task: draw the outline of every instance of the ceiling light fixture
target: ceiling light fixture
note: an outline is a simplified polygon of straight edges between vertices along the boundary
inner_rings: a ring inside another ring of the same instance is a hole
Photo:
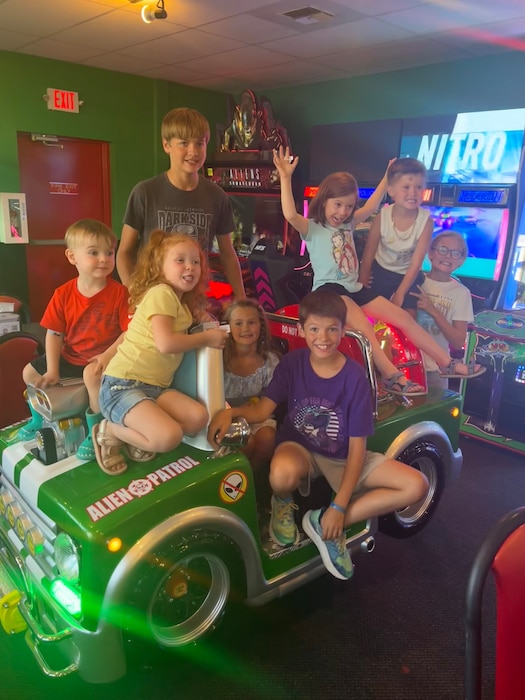
[[[152,3],[144,5],[141,11],[141,15],[142,19],[145,23],[152,23],[155,19],[159,20],[166,19],[168,16],[164,6],[164,0],[157,0],[159,1],[155,4]]]

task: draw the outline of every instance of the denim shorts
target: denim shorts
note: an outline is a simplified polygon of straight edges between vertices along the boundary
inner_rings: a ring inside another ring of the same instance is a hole
[[[139,403],[144,400],[151,400],[155,401],[166,389],[162,387],[147,384],[137,380],[125,379],[104,375],[101,386],[99,398],[101,414],[114,424],[125,425],[124,420],[128,412]]]

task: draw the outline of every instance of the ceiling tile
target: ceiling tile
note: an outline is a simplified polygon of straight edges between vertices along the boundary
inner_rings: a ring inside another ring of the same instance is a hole
[[[23,53],[33,55],[76,63],[81,63],[85,60],[94,56],[100,53],[98,49],[69,43],[56,41],[53,37],[49,39],[41,39],[23,47]]]
[[[525,18],[521,19],[503,22],[485,24],[474,28],[465,28],[437,34],[431,37],[441,43],[462,49],[473,55],[488,55],[509,50],[525,51]]]
[[[268,21],[249,14],[241,14],[230,18],[209,24],[203,25],[202,29],[208,32],[238,40],[242,40],[245,43],[259,43],[261,39],[268,40],[277,39],[298,33],[294,27],[285,28],[273,22]]]
[[[0,4],[0,26],[5,30],[20,31],[22,27],[29,33],[41,36],[49,35],[75,24],[86,21],[104,13],[110,13],[114,11],[110,8],[84,0],[76,0],[72,2],[57,2],[57,0],[15,0]]]
[[[195,70],[189,67],[188,64],[176,64],[174,65],[166,65],[140,70],[140,74],[146,77],[157,79],[161,79],[186,84],[189,80],[208,79],[212,77],[207,73]]]
[[[122,51],[128,55],[153,59],[165,64],[172,64],[180,61],[184,61],[203,56],[211,56],[208,62],[215,63],[216,56],[241,46],[240,42],[193,29],[189,29],[169,36],[128,47]]]
[[[189,27],[194,27],[227,18],[241,13],[245,13],[265,5],[269,4],[268,0],[200,0],[196,3],[195,0],[165,0],[165,7],[168,13],[168,19],[180,23]],[[301,0],[294,0],[297,7],[297,2],[301,3]]]
[[[147,25],[138,17],[128,12],[119,11],[112,13],[111,17],[105,16],[96,18],[56,33],[56,38],[73,43],[82,44],[88,46],[94,46],[106,52],[115,51],[127,46],[148,41],[180,31],[184,31],[186,27],[158,21]]]
[[[355,75],[359,75],[359,70],[364,66],[377,65],[377,72],[381,72],[391,65],[397,65],[414,64],[423,49],[427,51],[427,58],[429,63],[439,60],[453,60],[466,57],[465,53],[426,38],[415,37],[409,40],[360,49],[355,51],[338,53],[318,58],[317,62],[343,69],[348,69]]]
[[[468,26],[473,26],[493,21],[523,17],[525,13],[525,3],[521,0],[504,0],[504,2],[495,3],[490,0],[463,0],[454,4],[453,8],[449,7],[448,3],[427,5],[403,11],[389,13],[380,17],[384,21],[420,34],[432,33],[438,31],[445,31]]]
[[[237,72],[240,68],[245,71],[255,71],[265,67],[289,62],[291,58],[282,54],[270,51],[257,47],[246,47],[215,55],[211,66],[209,61],[204,58],[196,59],[190,63],[196,69],[205,72],[207,68],[211,74],[218,75],[230,75]]]
[[[39,39],[38,36],[16,32],[0,30],[0,49],[7,51],[13,51],[22,47]]]
[[[145,69],[157,67],[159,64],[153,61],[144,59],[140,59],[124,55],[120,53],[112,53],[108,55],[104,54],[82,61],[86,65],[101,68],[107,68],[114,71],[135,74],[139,74]]]
[[[339,51],[359,48],[366,46],[409,37],[413,35],[400,28],[394,27],[374,19],[365,19],[349,23],[329,29],[320,29],[310,33],[307,37],[301,36],[288,37],[287,39],[260,44],[266,48],[303,58],[314,57]]]
[[[315,31],[321,27],[325,28],[338,26],[342,23],[351,22],[363,19],[363,15],[352,10],[340,3],[333,2],[330,0],[315,0],[312,2],[297,0],[279,0],[276,2],[264,3],[264,6],[250,12],[251,15],[279,24],[285,28],[292,28],[301,33],[307,33]],[[283,13],[303,8],[311,7],[332,16],[320,22],[308,24],[301,23],[292,19]]]
[[[420,6],[432,1],[433,0],[338,0],[339,3],[344,6],[368,16],[377,16],[385,13],[397,11]]]

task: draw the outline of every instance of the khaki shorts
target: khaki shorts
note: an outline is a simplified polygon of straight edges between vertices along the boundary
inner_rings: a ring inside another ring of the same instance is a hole
[[[346,460],[330,458],[319,454],[311,452],[299,444],[291,441],[282,443],[282,445],[293,444],[298,450],[302,452],[309,465],[309,471],[307,477],[301,480],[298,490],[302,496],[308,496],[310,492],[310,482],[321,476],[325,477],[335,494],[339,491],[340,486],[346,464]],[[364,482],[374,469],[384,462],[387,458],[381,453],[366,451],[362,469],[352,495],[352,499],[358,497],[366,490],[363,486]]]
[[[254,435],[263,427],[268,427],[272,428],[276,431],[277,424],[275,419],[269,418],[262,422],[253,424],[250,424],[251,434]]]

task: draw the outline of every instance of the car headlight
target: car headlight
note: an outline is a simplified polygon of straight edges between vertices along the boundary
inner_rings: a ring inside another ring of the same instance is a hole
[[[62,532],[57,537],[54,544],[54,558],[59,574],[66,580],[72,583],[78,582],[80,570],[80,558],[78,550],[72,538],[66,533]]]

